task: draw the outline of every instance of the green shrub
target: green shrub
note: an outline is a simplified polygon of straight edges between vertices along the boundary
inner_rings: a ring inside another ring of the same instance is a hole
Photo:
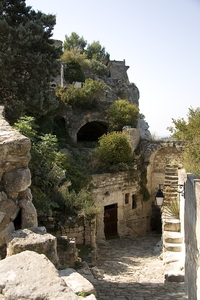
[[[63,88],[57,89],[56,94],[59,98],[67,104],[72,105],[72,107],[85,108],[91,108],[97,105],[98,102],[102,95],[104,87],[104,84],[98,80],[86,79],[86,80],[83,84],[82,88],[78,88],[72,85],[72,86],[68,88],[69,89]]]
[[[115,101],[110,107],[108,113],[108,117],[109,127],[111,130],[120,131],[125,126],[129,126],[136,127],[138,119],[139,114],[139,110],[137,106],[138,105],[132,104],[127,100],[120,99],[120,100]]]
[[[65,68],[64,72],[64,76],[65,80],[69,82],[69,83],[78,82],[84,82],[85,80],[85,76],[82,70],[81,65],[76,61],[75,60],[67,62],[67,68]]]
[[[109,72],[107,66],[99,61],[94,59],[93,58],[90,62],[90,66],[91,68],[97,75],[102,76],[108,76],[109,74]]]
[[[104,135],[100,138],[98,147],[95,150],[95,155],[99,161],[107,166],[118,165],[116,164],[126,163],[130,163],[132,160],[132,149],[127,137],[124,133],[120,132],[113,132],[106,135]]]

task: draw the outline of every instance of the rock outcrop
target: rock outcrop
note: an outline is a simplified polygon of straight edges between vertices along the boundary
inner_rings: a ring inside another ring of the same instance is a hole
[[[30,158],[31,143],[29,139],[21,134],[10,126],[3,117],[3,106],[0,106],[0,125],[1,129],[0,134],[0,255],[3,256],[1,250],[6,247],[6,245],[12,233],[19,228],[26,228],[34,226],[37,226],[37,213],[32,201],[32,196],[29,187],[31,183],[31,174],[28,165]]]
[[[6,258],[0,261],[0,299],[9,300],[25,299],[34,300],[73,300],[84,299],[76,295],[70,288],[67,283],[67,279],[65,275],[65,280],[61,277],[60,277],[58,272],[52,263],[48,259],[45,255],[41,254],[31,251],[25,251],[20,253]],[[92,293],[89,297],[83,298],[89,300],[96,299]]]
[[[57,242],[56,237],[52,235],[47,233],[45,227],[35,227],[31,228],[22,230],[18,230],[13,233],[7,246],[7,256],[9,256],[17,254],[27,250],[35,251],[39,254],[43,254],[56,266],[60,265],[59,264],[59,259],[57,253]]]

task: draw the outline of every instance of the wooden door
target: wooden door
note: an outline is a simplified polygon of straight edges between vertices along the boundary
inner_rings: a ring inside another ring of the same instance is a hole
[[[112,204],[114,205],[109,205],[104,207],[104,233],[106,238],[112,236],[114,236],[118,234],[117,225],[117,204]]]

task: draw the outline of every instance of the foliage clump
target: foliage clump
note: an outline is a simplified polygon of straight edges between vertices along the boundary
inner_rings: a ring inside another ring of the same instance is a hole
[[[105,47],[102,47],[99,41],[93,41],[93,43],[89,44],[88,44],[86,52],[87,54],[88,59],[94,59],[98,61],[105,62],[103,63],[107,64],[110,58],[110,57],[109,53],[105,51]]]
[[[114,166],[120,165],[126,167],[125,166],[129,165],[132,161],[132,149],[130,145],[130,143],[125,133],[119,132],[113,132],[106,135],[104,135],[100,138],[99,143],[99,144],[95,150],[95,156],[98,160],[100,164],[100,168],[103,167],[101,168],[107,167],[108,169]]]
[[[94,41],[90,44],[87,44],[87,42],[84,38],[79,36],[76,32],[72,32],[70,36],[65,35],[64,48],[64,52],[61,58],[62,61],[66,63],[66,68],[64,74],[65,80],[71,83],[78,81],[79,82],[85,82],[85,70],[91,70],[99,76],[108,76],[109,72],[107,66],[110,56],[105,50],[105,47],[102,47],[99,41]]]
[[[77,87],[73,85],[70,87],[66,89],[67,88],[61,88],[56,91],[56,95],[63,101],[67,104],[77,108],[91,108],[97,105],[97,104],[103,93],[104,87],[104,83],[100,82],[101,81],[90,79],[86,79],[81,88],[77,88]]]
[[[32,176],[32,183],[31,188],[33,196],[33,201],[37,209],[46,213],[50,213],[53,211],[58,211],[65,215],[74,215],[81,213],[92,217],[97,211],[91,195],[89,191],[85,190],[85,187],[87,183],[87,174],[78,169],[75,164],[72,157],[68,157],[59,151],[56,135],[48,134],[42,134],[37,132],[38,128],[33,117],[25,116],[20,119],[15,125],[15,128],[30,139],[32,143],[31,154],[31,159],[29,166]]]
[[[69,83],[78,82],[83,82],[85,81],[85,77],[84,72],[83,72],[80,64],[75,60],[74,61],[70,61],[67,63],[67,67],[64,71],[64,76],[65,80],[69,82]]]
[[[83,52],[87,44],[87,42],[84,38],[79,36],[76,32],[72,32],[70,36],[66,35],[65,36],[64,46],[64,50],[68,50],[69,51],[75,48],[79,49],[80,52]]]
[[[89,66],[95,73],[96,74],[99,76],[109,76],[109,71],[106,65],[99,61],[94,59],[91,59],[89,62]]]
[[[60,65],[59,61],[62,51],[60,47],[55,47],[53,39],[51,39],[53,30],[56,23],[56,19],[54,15],[47,15],[41,12],[34,11],[30,6],[26,6],[26,1],[22,0],[16,0],[14,1],[1,1],[0,6],[0,69],[2,70],[0,78],[0,101],[5,107],[5,112],[7,120],[12,124],[21,116],[26,114],[36,117],[43,116],[57,107],[58,102],[52,93],[49,88],[51,80],[60,72]]]
[[[184,143],[184,148],[181,156],[181,160],[186,171],[194,174],[200,177],[200,136],[199,132],[200,124],[200,108],[195,109],[191,108],[190,107],[188,114],[188,119],[187,121],[182,118],[177,120],[173,119],[172,120],[174,127],[170,127],[168,128],[171,132],[174,139],[183,141]]]
[[[139,110],[137,106],[138,105],[132,104],[127,100],[125,99],[121,99],[116,101],[110,106],[110,108],[108,112],[108,116],[109,126],[111,130],[120,131],[125,126],[127,126],[136,127],[138,119],[139,114]]]

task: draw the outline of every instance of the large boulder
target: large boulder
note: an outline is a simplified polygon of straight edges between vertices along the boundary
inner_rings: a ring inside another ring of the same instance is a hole
[[[32,251],[25,251],[20,253],[6,258],[0,261],[0,299],[11,300],[23,299],[36,300],[74,300],[83,299],[82,297],[78,297],[66,284],[64,280],[59,276],[58,272],[52,263],[48,260],[46,256]]]
[[[56,237],[50,234],[46,233],[46,231],[45,227],[34,227],[28,229],[18,230],[13,233],[10,240],[7,245],[7,256],[11,256],[24,251],[29,250],[37,252],[37,253],[46,255],[51,262],[57,267],[59,263],[59,259],[57,253],[57,242]]]
[[[17,193],[26,190],[31,184],[31,174],[29,168],[19,168],[17,169],[16,169],[4,174],[3,178],[3,182],[4,188],[7,194],[11,193]]]

